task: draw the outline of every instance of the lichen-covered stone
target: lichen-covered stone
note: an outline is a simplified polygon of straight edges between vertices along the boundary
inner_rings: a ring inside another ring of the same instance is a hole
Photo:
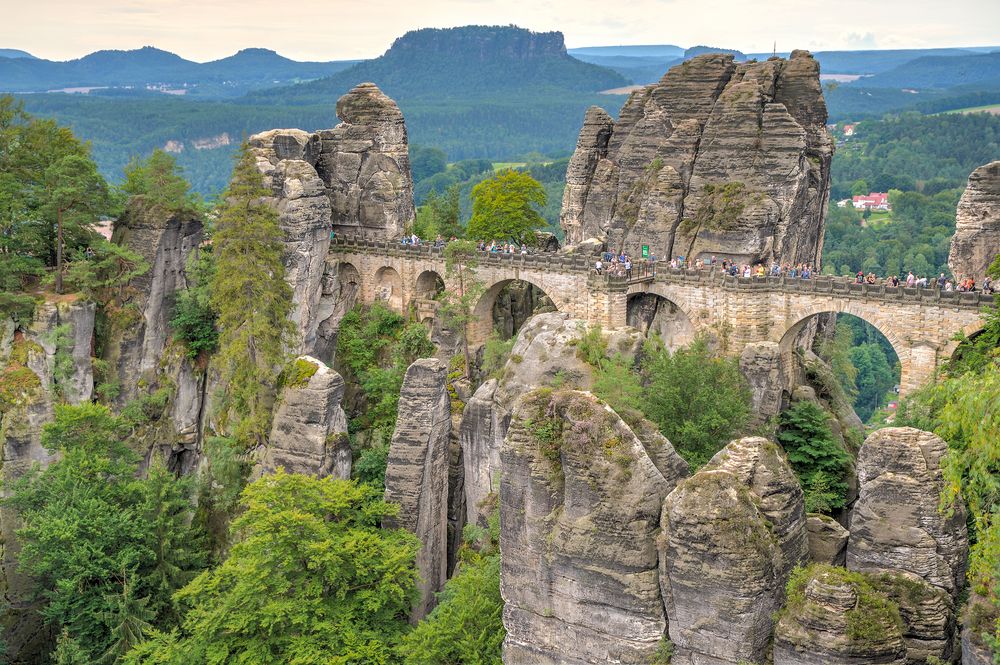
[[[756,421],[762,422],[779,414],[783,407],[784,378],[782,372],[782,358],[779,346],[777,342],[759,342],[746,345],[740,356],[739,365],[741,373],[747,381],[751,392],[751,411]]]
[[[728,471],[744,482],[758,500],[757,506],[769,523],[781,550],[782,560],[775,572],[782,588],[794,568],[804,562],[808,556],[808,545],[803,492],[783,450],[776,444],[762,437],[746,437],[731,442],[714,456],[704,468]]]
[[[773,656],[775,665],[903,665],[907,663],[899,609],[862,574],[848,572],[841,568],[819,565],[802,572],[790,592],[787,606],[783,609],[775,631]]]
[[[607,406],[588,392],[537,390],[519,399],[502,449],[503,475],[500,488],[502,573],[501,578],[505,624],[504,662],[567,664],[598,663],[646,664],[651,660],[663,635],[665,623],[657,576],[656,535],[659,529],[660,503],[678,480],[664,477],[635,433]]]
[[[342,376],[315,358],[303,356],[296,359],[287,373],[288,381],[279,394],[268,442],[262,451],[257,474],[273,473],[280,466],[290,473],[300,473],[322,478],[329,476],[344,479],[350,478],[352,456],[347,434],[347,420],[341,405],[345,384]]]
[[[850,513],[849,522],[850,536],[846,558],[848,569],[867,572],[898,571],[909,572],[955,597],[964,583],[968,546],[965,508],[959,501],[950,512],[940,512],[939,503],[944,481],[940,464],[948,445],[937,435],[912,428],[881,428],[868,437],[858,454],[857,465],[860,494]]]
[[[816,514],[808,514],[806,520],[806,527],[808,536],[809,558],[810,562],[840,566],[844,566],[846,557],[846,549],[850,533],[834,519],[826,515]]]
[[[781,544],[764,512],[758,506],[760,500],[740,477],[726,469],[702,470],[679,484],[664,502],[662,517],[663,533],[659,540],[660,582],[668,618],[669,636],[674,646],[673,665],[736,665],[742,661],[762,663],[769,646],[774,613],[779,609],[783,590],[780,574],[783,564]]]
[[[449,449],[451,421],[450,401],[447,389],[447,366],[438,358],[416,360],[407,370],[401,390],[397,422],[389,452],[385,481],[385,500],[400,506],[399,515],[385,519],[384,526],[405,528],[417,536],[422,545],[415,561],[420,576],[419,593],[411,614],[411,621],[415,622],[424,617],[433,606],[435,593],[442,588],[446,578],[448,542],[447,524],[448,519]]]
[[[833,143],[825,127],[827,113],[819,80],[819,65],[807,51],[793,51],[788,59],[772,58],[762,62],[736,63],[731,55],[713,54],[700,55],[672,68],[660,81],[631,94],[615,122],[599,109],[588,110],[575,152],[568,166],[561,221],[570,246],[592,237],[636,254],[644,243],[659,257],[722,255],[750,262],[773,260],[818,263],[829,184]]]
[[[986,270],[1000,251],[1000,161],[995,161],[978,168],[970,175],[967,186],[958,204],[956,215],[956,229],[952,241],[948,261],[949,267],[957,280],[972,276],[979,284],[985,276]]]

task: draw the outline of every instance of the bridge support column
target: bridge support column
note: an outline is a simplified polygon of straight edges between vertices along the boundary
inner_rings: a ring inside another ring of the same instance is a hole
[[[587,295],[588,299],[587,316],[588,323],[600,325],[605,328],[613,328],[625,326],[627,315],[627,285],[623,282],[610,280],[605,277],[595,275],[588,278],[587,286]]]
[[[901,373],[900,380],[900,397],[905,396],[931,382],[935,377],[938,370],[940,355],[938,348],[930,344],[919,344],[908,348],[908,358],[900,358]]]

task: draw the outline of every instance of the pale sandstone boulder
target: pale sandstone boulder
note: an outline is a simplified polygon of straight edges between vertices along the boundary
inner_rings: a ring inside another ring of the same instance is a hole
[[[850,513],[849,522],[850,536],[846,558],[848,569],[866,572],[899,571],[909,572],[955,597],[964,583],[968,549],[965,507],[959,502],[951,512],[940,512],[939,505],[944,480],[940,464],[948,445],[937,435],[912,428],[881,428],[868,437],[858,455],[857,466],[860,494]]]
[[[415,623],[425,616],[433,606],[435,593],[441,590],[446,579],[448,556],[448,528],[449,445],[451,425],[450,401],[447,389],[447,366],[437,358],[416,360],[407,370],[401,390],[397,422],[389,452],[385,481],[385,500],[400,506],[399,515],[384,520],[384,526],[404,528],[414,533],[422,545],[415,562],[420,576],[419,595],[411,613],[411,621]]]
[[[808,536],[809,558],[810,562],[840,566],[844,566],[846,558],[846,550],[850,532],[832,518],[826,515],[816,514],[807,514],[806,527]]]
[[[289,374],[293,383],[284,386],[279,395],[268,441],[262,452],[256,474],[272,473],[280,466],[290,473],[300,473],[322,478],[329,476],[344,479],[350,479],[352,454],[348,439],[346,416],[341,406],[345,385],[342,376],[315,358],[301,356],[294,361]]]
[[[504,598],[505,662],[566,664],[589,663],[648,664],[655,653],[666,627],[658,583],[656,542],[662,501],[680,478],[662,474],[637,435],[607,406],[588,392],[541,390],[531,392],[518,401],[502,451],[503,475],[500,487],[502,572],[501,589]]]

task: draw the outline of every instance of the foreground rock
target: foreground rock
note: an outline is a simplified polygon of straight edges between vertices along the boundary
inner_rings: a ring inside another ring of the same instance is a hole
[[[346,416],[341,406],[345,385],[343,378],[336,372],[314,358],[303,356],[295,360],[287,371],[288,379],[279,396],[269,438],[258,467],[258,473],[272,473],[280,466],[290,473],[298,473],[321,477],[332,476],[343,479],[350,479],[352,454],[348,439]]]
[[[612,410],[589,393],[576,391],[553,392],[543,389],[530,393],[518,402],[502,452],[503,478],[500,489],[502,570],[501,591],[505,601],[504,622],[508,634],[504,643],[504,662],[543,664],[612,663],[645,664],[652,660],[666,627],[658,583],[656,543],[661,503],[680,477],[664,477],[639,438]],[[676,455],[671,448],[661,455]]]
[[[781,545],[766,515],[758,506],[760,500],[740,477],[726,469],[701,470],[680,484],[665,500],[662,517],[663,532],[660,542],[660,582],[668,618],[669,636],[674,646],[673,665],[736,665],[742,661],[762,663],[769,646],[774,613],[780,608],[783,586],[780,576],[784,561]]]
[[[907,662],[899,611],[889,598],[877,590],[863,574],[851,573],[843,569],[819,565],[802,572],[790,591],[788,604],[783,610],[775,630],[774,645],[774,665],[873,665],[880,664],[903,665]]]
[[[970,175],[968,184],[958,204],[956,216],[956,230],[952,240],[948,261],[948,265],[957,280],[973,276],[978,285],[984,277],[987,269],[1000,251],[1000,161],[995,161],[978,168]]]
[[[848,569],[867,572],[902,571],[910,573],[955,597],[964,582],[968,548],[965,508],[960,501],[949,514],[939,511],[939,500],[944,484],[940,463],[948,445],[935,434],[911,428],[884,428],[870,435],[861,448],[856,462],[861,494],[850,512],[849,525],[851,533],[846,558]]]
[[[407,370],[401,390],[397,422],[389,452],[385,482],[385,500],[400,506],[399,515],[385,520],[385,526],[406,528],[417,536],[422,544],[415,563],[421,579],[418,587],[419,595],[410,618],[414,623],[425,616],[433,606],[434,594],[442,588],[446,579],[448,538],[447,529],[448,513],[449,443],[451,423],[450,404],[447,388],[447,367],[441,360],[430,358],[415,361]]]
[[[697,56],[673,68],[658,82],[631,94],[615,121],[600,109],[589,109],[568,169],[560,221],[570,246],[595,237],[615,250],[623,248],[638,256],[642,244],[658,257],[722,255],[746,262],[771,261],[818,263],[829,184],[833,143],[825,127],[827,113],[819,80],[819,64],[807,51],[793,51],[789,59],[771,58],[763,62],[736,63],[732,55],[712,54]]]

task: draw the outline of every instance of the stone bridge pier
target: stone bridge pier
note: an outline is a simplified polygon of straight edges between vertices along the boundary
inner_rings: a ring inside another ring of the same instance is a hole
[[[662,270],[628,281],[594,274],[589,258],[551,253],[528,255],[481,255],[474,273],[485,289],[474,307],[474,321],[469,332],[471,345],[482,345],[491,334],[493,305],[504,287],[518,279],[542,289],[557,309],[592,324],[608,327],[625,326],[631,301],[642,294],[655,296],[669,303],[690,330],[712,334],[727,353],[739,354],[749,343],[768,342],[777,343],[790,384],[797,337],[815,316],[827,313],[848,313],[867,321],[886,336],[899,358],[901,369],[900,393],[905,394],[928,382],[957,347],[956,333],[972,334],[982,328],[982,308],[993,303],[991,297],[982,294],[857,284],[848,279],[823,277],[807,280],[782,277],[736,278],[710,270]],[[329,262],[358,282],[359,299],[363,302],[383,301],[399,313],[410,312],[422,321],[434,318],[438,304],[434,297],[443,290],[458,291],[456,280],[448,276],[441,251],[430,246],[410,247],[390,242],[339,239],[331,244]]]

